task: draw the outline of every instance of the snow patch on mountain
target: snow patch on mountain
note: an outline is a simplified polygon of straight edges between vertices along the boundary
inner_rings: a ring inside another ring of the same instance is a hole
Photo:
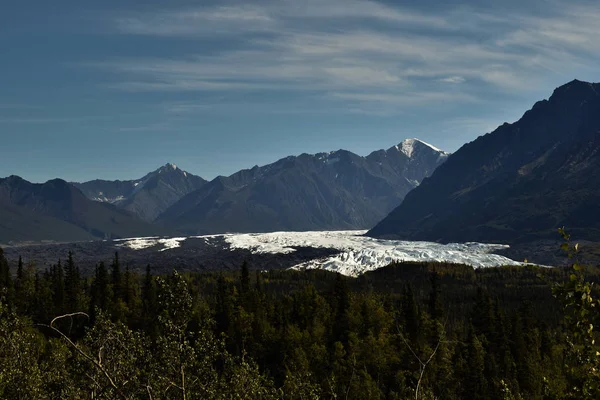
[[[411,138],[413,139],[408,139],[404,140],[401,144],[401,148],[395,146],[397,150],[405,154],[407,157],[412,158],[413,154],[415,150],[415,143],[419,143],[428,147],[435,151],[440,153],[440,155],[446,156],[450,153],[445,152],[434,146],[428,143],[416,138]]]
[[[416,139],[405,139],[401,144],[401,150],[399,150],[407,156],[407,157],[411,158],[414,151],[414,144]]]
[[[114,204],[124,200],[126,198],[125,197],[121,195],[114,198],[112,198],[105,196],[103,192],[99,192],[97,196],[90,199],[97,202]]]

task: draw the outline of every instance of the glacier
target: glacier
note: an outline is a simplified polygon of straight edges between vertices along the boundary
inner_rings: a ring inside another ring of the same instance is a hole
[[[529,264],[515,261],[492,252],[499,250],[506,249],[508,245],[478,243],[472,242],[443,244],[431,242],[376,239],[363,235],[368,231],[362,230],[348,231],[282,232],[262,233],[237,233],[171,238],[161,238],[157,237],[120,239],[118,246],[139,250],[158,246],[162,247],[157,251],[165,251],[179,247],[187,238],[204,239],[208,242],[213,238],[222,238],[229,246],[230,250],[242,249],[250,251],[255,254],[287,254],[295,252],[297,248],[304,247],[333,249],[340,252],[326,258],[314,259],[291,267],[298,270],[311,269],[321,269],[337,272],[347,276],[355,277],[367,272],[386,266],[395,261],[439,262],[467,264],[476,268],[506,266],[520,266]]]

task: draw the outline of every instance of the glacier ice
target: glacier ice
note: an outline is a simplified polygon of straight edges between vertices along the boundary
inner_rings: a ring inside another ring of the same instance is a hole
[[[354,276],[383,267],[394,261],[429,261],[467,264],[476,268],[526,264],[492,253],[497,250],[506,249],[507,245],[476,243],[472,242],[443,244],[419,241],[384,240],[364,236],[365,230],[353,231],[280,232],[264,233],[230,234],[195,236],[190,238],[221,238],[228,244],[231,250],[246,249],[256,254],[287,254],[295,252],[298,247],[324,248],[338,250],[339,253],[325,258],[315,259],[291,267],[297,269],[323,269],[337,272],[349,276]],[[151,237],[142,238],[121,239],[117,245],[135,250],[140,250],[160,246],[159,252],[179,247],[188,237],[167,238]]]

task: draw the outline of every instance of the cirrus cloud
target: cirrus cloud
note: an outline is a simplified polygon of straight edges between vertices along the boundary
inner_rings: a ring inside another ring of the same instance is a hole
[[[290,92],[301,96],[308,92],[319,94],[334,101],[347,101],[348,110],[369,109],[365,104],[386,104],[397,109],[423,104],[414,100],[416,92],[423,92],[422,100],[432,104],[443,103],[451,99],[459,102],[470,101],[476,96],[483,101],[502,95],[520,94],[540,87],[559,78],[572,79],[574,73],[591,70],[600,59],[600,41],[594,40],[600,9],[595,3],[581,2],[567,8],[556,2],[547,2],[544,15],[517,9],[504,14],[465,5],[454,9],[422,10],[367,0],[330,0],[326,2],[308,0],[304,2],[280,1],[197,7],[115,17],[111,22],[119,34],[163,38],[200,39],[212,41],[211,52],[191,51],[169,58],[124,57],[92,64],[116,74],[117,79],[108,85],[113,88],[133,92]]]

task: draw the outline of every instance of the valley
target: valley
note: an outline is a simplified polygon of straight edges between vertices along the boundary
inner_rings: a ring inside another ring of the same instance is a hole
[[[108,1],[28,1],[2,1],[0,14],[0,400],[600,400],[600,4],[597,0],[419,1],[362,0]]]
[[[148,264],[157,273],[167,273],[172,269],[183,271],[207,271],[236,270],[243,262],[248,262],[250,268],[263,270],[280,269],[320,269],[353,277],[384,267],[392,263],[413,262],[456,264],[468,265],[477,268],[527,265],[495,253],[505,251],[509,246],[477,243],[447,244],[374,239],[364,235],[366,231],[351,231],[285,232],[212,235],[185,237],[147,237],[59,244],[7,247],[3,250],[7,258],[14,266],[21,256],[25,262],[35,262],[39,268],[49,268],[72,251],[83,273],[87,275],[92,274],[98,261],[110,262],[118,251],[121,262],[133,271],[143,272]]]

